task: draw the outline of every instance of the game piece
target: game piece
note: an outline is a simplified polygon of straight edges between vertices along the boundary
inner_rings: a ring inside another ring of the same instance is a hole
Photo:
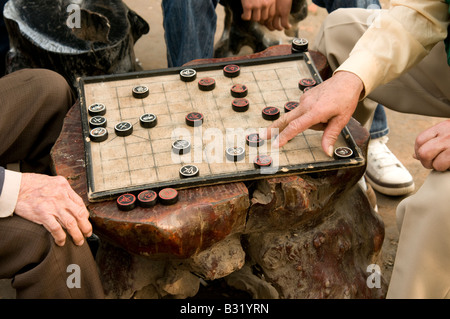
[[[120,122],[115,125],[115,131],[116,135],[124,137],[127,136],[131,135],[133,132],[133,127],[131,123],[129,122]]]
[[[240,72],[240,68],[238,65],[230,64],[232,65],[227,65],[223,68],[223,72],[224,76],[231,78],[239,76]]]
[[[184,69],[180,71],[180,79],[185,82],[191,82],[195,80],[197,75],[197,74],[196,70],[192,69]]]
[[[335,158],[337,159],[348,158],[352,156],[353,154],[353,152],[351,148],[347,147],[337,147],[334,152]]]
[[[271,166],[272,162],[272,158],[268,155],[259,155],[257,156],[256,156],[253,162],[254,162],[254,166],[257,168],[267,167]]]
[[[262,117],[266,120],[275,120],[279,118],[280,114],[280,110],[276,107],[272,106],[268,106],[268,107],[263,108],[262,113]]]
[[[175,189],[171,188],[164,188],[166,189],[162,189],[159,193],[159,196],[161,204],[166,205],[170,205],[175,204],[178,200],[178,193]]]
[[[303,93],[304,93],[309,90],[313,88],[313,86],[309,86],[311,87],[306,87],[303,89]]]
[[[172,151],[176,154],[181,155],[189,153],[189,152],[191,148],[190,142],[186,140],[177,140],[172,143]]]
[[[265,141],[262,139],[260,137],[258,133],[252,133],[246,136],[246,141],[247,145],[251,146],[252,147],[258,147],[264,144]]]
[[[90,116],[101,116],[106,114],[106,107],[104,104],[100,103],[93,103],[95,104],[91,104],[88,108],[88,112]]]
[[[242,98],[247,96],[248,92],[248,88],[246,85],[240,84],[236,84],[232,86],[230,92],[231,90],[231,95],[236,98]]]
[[[234,162],[243,160],[245,157],[245,148],[241,147],[230,147],[226,148],[226,156],[229,161],[234,161]]]
[[[180,177],[183,178],[195,177],[199,175],[199,170],[197,166],[190,164],[186,165],[185,165],[180,168],[179,173]]]
[[[100,127],[99,127],[91,130],[89,136],[90,134],[90,140],[94,142],[102,142],[108,139],[108,132],[106,128]]]
[[[284,110],[286,113],[291,111],[297,107],[299,106],[299,102],[294,101],[291,101],[287,102],[284,106]]]
[[[201,126],[203,123],[204,118],[202,113],[196,112],[191,112],[187,114],[185,118],[185,121],[188,126],[195,127]]]
[[[294,38],[292,42],[292,44],[291,51],[294,53],[300,53],[308,51],[308,40],[304,38]]]
[[[156,192],[152,190],[144,190],[138,194],[137,199],[139,206],[143,208],[149,208],[155,205],[157,201],[157,196],[158,196]]]
[[[106,127],[107,123],[107,121],[105,117],[101,116],[93,116],[89,121],[89,125],[91,129],[99,127]]]
[[[138,85],[138,86],[133,87],[132,91],[133,97],[141,99],[146,97],[149,95],[149,91],[148,87],[142,85]]]
[[[117,199],[116,203],[118,208],[123,211],[129,211],[135,208],[136,206],[136,199],[135,195],[128,193],[126,194],[120,195]]]
[[[198,85],[199,89],[203,91],[210,91],[214,89],[216,84],[214,79],[209,77],[206,77],[199,80]]]
[[[305,78],[300,80],[298,86],[299,84],[299,89],[303,91],[307,87],[312,87],[316,85],[317,84],[315,80],[311,78]]]
[[[91,130],[89,134],[90,138],[91,141],[96,142],[101,142],[105,141],[108,137],[108,132],[106,128],[102,127],[98,127]]]
[[[147,113],[140,116],[140,125],[144,128],[152,128],[156,126],[157,124],[157,116],[151,113]]]
[[[249,102],[247,99],[243,98],[237,98],[232,101],[232,109],[237,112],[244,112],[248,110],[249,108]]]

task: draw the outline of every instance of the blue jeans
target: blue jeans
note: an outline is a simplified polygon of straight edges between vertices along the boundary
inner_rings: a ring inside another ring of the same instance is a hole
[[[312,0],[313,3],[319,6],[327,9],[328,13],[340,8],[351,8],[356,7],[363,8],[367,8],[372,5],[375,10],[376,6],[382,8],[378,0]],[[375,110],[372,124],[370,130],[369,130],[371,138],[378,138],[387,135],[389,131],[386,114],[385,115],[384,107],[380,104],[378,104]]]
[[[195,59],[210,58],[213,56],[214,38],[217,23],[216,6],[220,0],[162,0],[163,21],[163,25],[165,32],[165,38],[167,49],[167,59],[169,67],[181,66],[185,63]]]

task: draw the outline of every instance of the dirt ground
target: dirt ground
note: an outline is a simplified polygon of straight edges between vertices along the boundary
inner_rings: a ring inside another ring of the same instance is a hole
[[[415,137],[422,131],[432,125],[441,121],[436,118],[429,118],[413,115],[402,114],[386,109],[390,130],[388,146],[413,175],[416,186],[416,190],[421,186],[429,171],[423,168],[420,163],[412,158]],[[142,64],[143,69],[147,70],[167,67],[166,56],[166,49],[164,39],[164,31],[162,25],[161,0],[125,0],[128,6],[142,16],[150,25],[150,32],[144,36],[136,43],[135,50],[136,55]],[[399,234],[395,219],[395,210],[397,205],[404,197],[391,197],[376,193],[379,213],[385,224],[385,238],[379,263],[384,279],[389,282],[395,258]],[[325,9],[316,6],[308,0],[308,17],[299,24],[299,30],[300,36],[308,39],[310,43],[314,43],[314,37],[327,13]],[[0,298],[14,298],[15,294],[11,289],[7,280],[0,281]],[[217,10],[218,16],[218,26],[216,34],[216,42],[220,37],[223,29],[224,9],[219,5]],[[380,1],[385,9],[389,4],[388,0]],[[277,31],[272,35],[277,36],[283,36]],[[240,52],[245,54],[250,52]]]

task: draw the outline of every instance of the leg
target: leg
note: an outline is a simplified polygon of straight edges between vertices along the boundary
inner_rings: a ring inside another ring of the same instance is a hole
[[[67,83],[61,76],[54,72],[42,69],[28,69],[15,72],[0,79],[0,108],[2,112],[0,119],[0,135],[2,139],[0,146],[0,166],[21,161],[21,171],[30,171],[44,173],[49,173],[50,158],[49,153],[61,130],[65,115],[73,103],[73,96]]]
[[[448,273],[450,266],[450,239],[448,235],[450,231],[450,216],[448,206],[448,194],[450,194],[450,171],[442,172],[432,171],[421,188],[413,195],[403,200],[397,208],[397,220],[400,231],[400,236],[395,263],[387,296],[389,298],[450,298],[450,277]]]
[[[17,298],[103,298],[103,289],[98,276],[98,270],[87,243],[81,246],[75,246],[69,239],[63,247],[57,246],[49,232],[42,226],[28,221],[18,216],[0,219],[0,232],[1,236],[0,245],[0,278],[11,278],[13,287],[16,291]],[[78,265],[80,269],[80,288],[69,288],[67,284],[68,278],[73,272],[67,270],[68,265]]]
[[[213,57],[214,35],[215,35],[217,18],[215,10],[219,0],[162,0],[162,7],[164,19],[163,24],[165,31],[165,37],[167,48],[168,67],[180,66],[194,59],[209,58]]]

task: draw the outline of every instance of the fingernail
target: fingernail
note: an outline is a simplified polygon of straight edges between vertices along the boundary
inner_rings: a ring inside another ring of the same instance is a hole
[[[82,246],[84,243],[84,239],[83,239],[77,243],[77,246]]]
[[[275,148],[279,148],[279,138],[277,137],[272,143],[272,147]]]
[[[333,157],[333,146],[330,145],[328,148],[328,155],[329,157]]]

